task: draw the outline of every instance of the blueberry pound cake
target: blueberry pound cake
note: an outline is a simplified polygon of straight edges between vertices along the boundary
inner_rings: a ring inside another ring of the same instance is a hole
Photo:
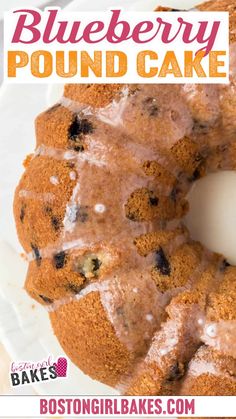
[[[236,395],[236,267],[230,266],[223,256],[209,251],[202,244],[192,240],[182,220],[188,209],[187,194],[195,181],[212,171],[236,169],[236,1],[211,1],[199,6],[198,10],[228,10],[230,14],[230,53],[231,58],[230,81],[228,85],[114,85],[73,84],[65,86],[64,95],[58,103],[36,118],[37,147],[35,153],[27,157],[25,164],[26,170],[15,193],[14,209],[18,235],[29,261],[29,266],[25,287],[28,293],[48,310],[54,331],[62,347],[73,363],[92,378],[117,388],[126,395]]]

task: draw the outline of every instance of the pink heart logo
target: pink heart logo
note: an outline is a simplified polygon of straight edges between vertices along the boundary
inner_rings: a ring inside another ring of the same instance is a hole
[[[59,357],[57,360],[57,362],[54,362],[55,372],[56,370],[57,377],[66,377],[67,375],[67,368],[68,362],[67,364],[67,359],[63,357]]]

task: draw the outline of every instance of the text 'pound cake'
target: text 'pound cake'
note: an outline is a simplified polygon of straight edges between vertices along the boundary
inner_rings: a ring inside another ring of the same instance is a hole
[[[229,85],[84,85],[72,84],[65,87],[64,95],[60,102],[39,116],[36,121],[37,148],[34,154],[27,159],[25,172],[16,191],[14,207],[19,238],[29,259],[29,268],[26,283],[26,291],[47,309],[56,335],[65,352],[76,365],[93,378],[117,388],[127,395],[236,395],[236,267],[230,266],[223,257],[207,250],[199,243],[192,240],[182,220],[188,209],[186,195],[196,180],[214,170],[236,170],[236,48],[235,44],[236,22],[236,2],[220,0],[199,5],[198,10],[228,10],[230,14],[231,64]]]

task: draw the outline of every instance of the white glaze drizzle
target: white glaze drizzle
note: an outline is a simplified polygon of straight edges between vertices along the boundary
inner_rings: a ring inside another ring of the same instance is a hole
[[[154,180],[141,175],[140,171],[135,175],[138,162],[140,166],[140,154],[145,160],[149,158],[156,161],[178,180],[181,170],[173,159],[166,157],[164,151],[156,147],[145,148],[146,133],[141,133],[140,143],[129,141],[129,138],[133,138],[133,120],[138,108],[126,112],[129,103],[127,90],[123,95],[119,102],[115,101],[106,108],[95,111],[90,107],[81,105],[66,98],[61,99],[61,105],[76,113],[97,118],[101,122],[111,126],[120,127],[120,139],[124,131],[127,136],[125,152],[133,153],[134,160],[128,168],[130,172],[126,178],[126,189],[121,191],[122,202],[126,202],[130,194],[138,187],[151,186],[164,194],[167,189],[167,196],[171,191],[164,185],[154,186]],[[80,178],[80,169],[86,165],[86,169],[91,166],[98,170],[106,170],[110,161],[107,157],[108,148],[90,134],[87,139],[90,148],[81,153],[56,149],[42,145],[36,151],[35,155],[45,155],[60,160],[72,160],[76,162],[78,180],[67,208],[64,220],[63,243],[62,249],[84,249],[92,246],[89,240],[90,245],[84,241],[84,237],[76,240],[77,233],[73,235],[77,222],[71,222],[71,212],[73,216],[74,205],[80,204],[80,187],[83,183]],[[110,289],[106,288],[107,281],[102,281],[98,288],[104,306],[119,338],[126,343],[130,350],[136,350],[140,344],[132,330],[127,338],[124,324],[119,323],[115,314],[115,307],[114,298],[118,297],[120,284],[115,281],[109,284]],[[175,134],[166,133],[165,139],[167,147],[171,147],[181,138],[191,132],[192,126],[192,119],[186,109],[186,113],[180,112],[180,124],[171,122],[169,127]],[[155,231],[156,223],[142,223],[142,227],[137,222],[136,226],[132,225],[132,232],[140,233]],[[39,251],[42,257],[49,257],[61,248],[56,245]],[[177,343],[174,337],[170,342],[170,348],[163,347],[159,355],[168,354]],[[65,299],[56,302],[58,308],[74,300],[74,297],[69,297],[69,300]],[[168,104],[164,95],[163,115],[168,116]],[[79,299],[90,292],[94,292],[92,283],[88,290],[80,293],[81,297],[75,299]],[[140,273],[145,277],[148,264],[145,263],[145,271],[141,270],[139,265],[139,279],[143,278]],[[137,289],[139,295],[140,287],[135,287],[131,277],[128,286],[132,286],[132,290]],[[201,273],[205,262],[196,268],[196,275]],[[45,194],[36,194],[35,199],[45,199]],[[30,197],[30,191],[24,191],[23,197]],[[152,296],[158,300],[160,294],[156,291]],[[144,317],[148,323],[151,323],[146,316],[150,316],[150,309]],[[119,148],[119,144],[115,143],[116,150],[122,150],[123,146]],[[122,284],[119,297],[125,292]],[[147,284],[151,285],[152,281],[149,274]],[[165,302],[157,305],[164,306],[168,304],[165,297]],[[135,256],[130,249],[129,256]],[[142,88],[149,93],[148,87]],[[115,117],[115,121],[111,124],[111,119]],[[137,282],[137,271],[134,276]],[[155,328],[149,336],[150,340]],[[177,248],[173,246],[172,253]],[[131,243],[127,243],[128,250]],[[161,93],[158,86],[157,92]],[[188,98],[193,100],[193,95]],[[104,204],[109,210],[109,205]],[[149,356],[153,353],[150,349]],[[122,177],[118,178],[122,181]]]
[[[31,199],[43,201],[49,202],[47,201],[52,201],[55,199],[55,195],[52,193],[43,193],[31,191],[29,190],[21,189],[19,192],[19,197],[22,198],[27,199]]]

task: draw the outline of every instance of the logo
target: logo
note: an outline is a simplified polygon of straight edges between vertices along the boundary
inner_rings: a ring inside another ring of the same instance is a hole
[[[10,376],[11,386],[15,387],[29,384],[33,384],[39,382],[44,382],[67,377],[68,369],[68,360],[64,357],[60,357],[56,360],[53,360],[51,354],[48,358],[41,361],[35,362],[30,361],[12,362],[10,368]]]

